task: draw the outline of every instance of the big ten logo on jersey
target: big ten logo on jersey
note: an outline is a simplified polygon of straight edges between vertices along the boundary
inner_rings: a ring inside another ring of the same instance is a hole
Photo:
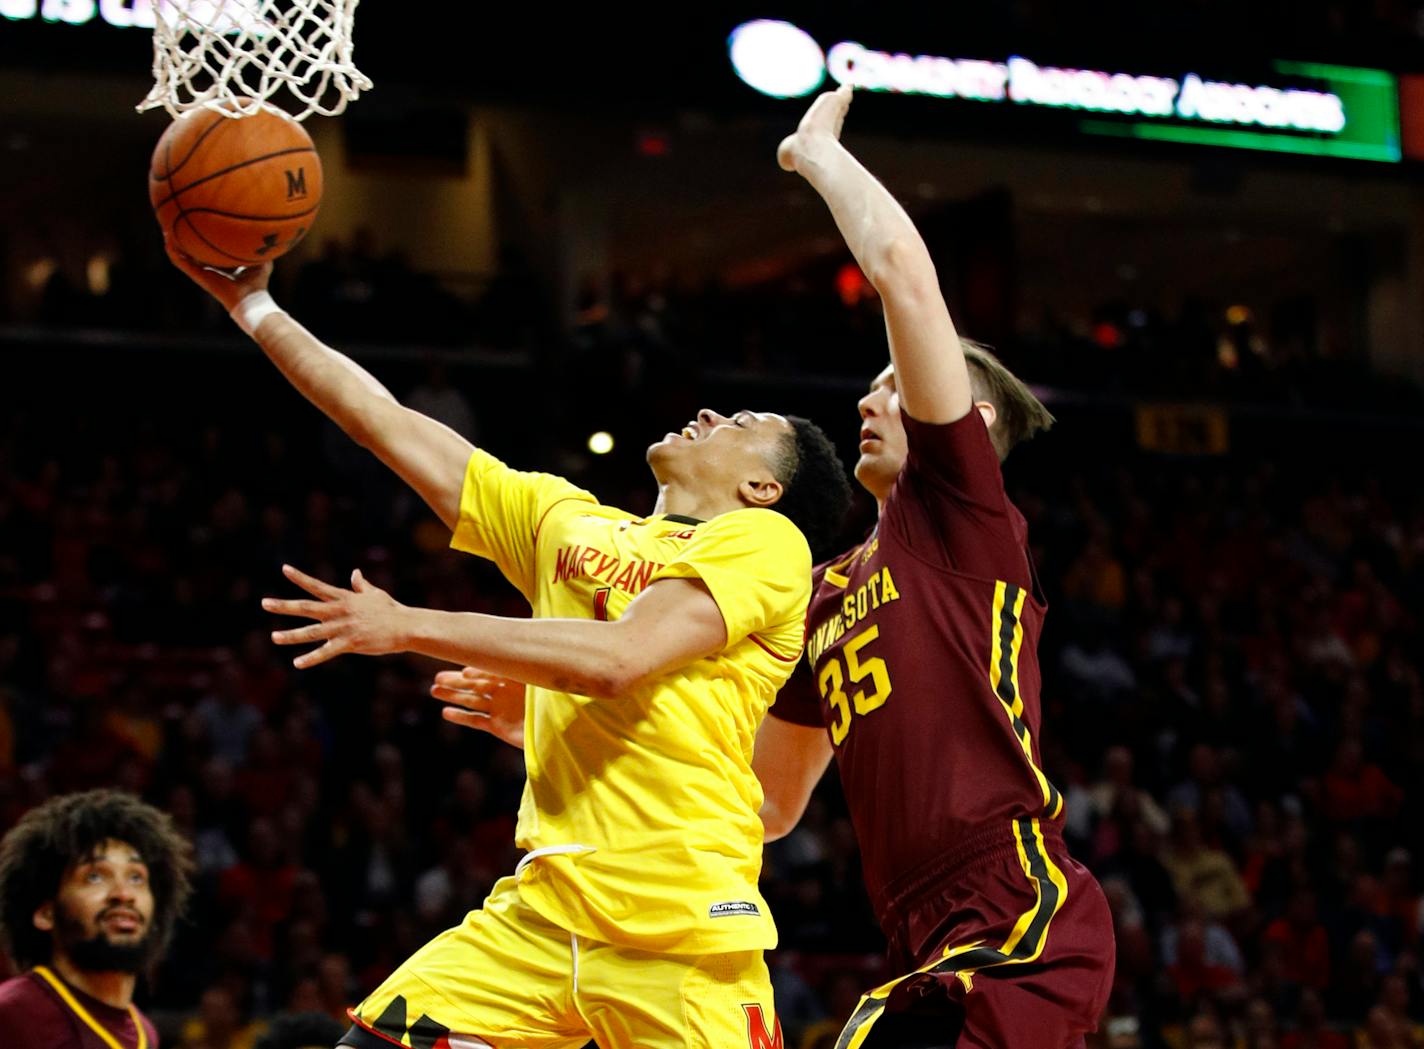
[[[747,1019],[748,1041],[750,1049],[784,1049],[783,1034],[779,1020],[773,1013],[770,1032],[768,1029],[765,1012],[760,1004],[742,1004]]]
[[[696,534],[696,529],[687,529],[687,530],[668,532],[662,532],[657,535],[659,539],[691,540]]]
[[[306,179],[306,172],[304,167],[299,167],[294,170],[289,169],[285,170],[287,200],[304,199],[308,194]]]

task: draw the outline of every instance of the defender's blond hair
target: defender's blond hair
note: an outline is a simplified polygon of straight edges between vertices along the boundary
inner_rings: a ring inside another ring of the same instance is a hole
[[[1023,381],[1019,379],[986,347],[969,339],[959,339],[967,363],[971,384],[971,396],[975,402],[986,401],[994,406],[997,418],[989,433],[1001,463],[1017,444],[1052,426],[1055,419]]]

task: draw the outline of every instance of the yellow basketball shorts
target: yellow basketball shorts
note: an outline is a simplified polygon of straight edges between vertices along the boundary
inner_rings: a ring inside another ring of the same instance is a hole
[[[592,1039],[603,1049],[783,1049],[782,1033],[774,1014],[769,974],[760,950],[704,956],[662,955],[584,940],[550,923],[522,901],[512,877],[496,883],[483,908],[426,944],[349,1014],[355,1024],[339,1043],[357,1049],[388,1049],[392,1043],[416,1049],[579,1049]]]

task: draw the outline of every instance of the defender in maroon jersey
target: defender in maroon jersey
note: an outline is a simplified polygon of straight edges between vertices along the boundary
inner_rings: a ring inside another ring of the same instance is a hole
[[[0,984],[0,1042],[8,1049],[157,1049],[157,1032],[132,1003],[138,973],[161,956],[190,892],[191,863],[188,846],[167,816],[132,796],[106,789],[58,797],[27,813],[0,843],[0,933],[11,956],[26,972]]]
[[[939,1046],[1052,1049],[1080,1045],[1106,1003],[1112,980],[1114,941],[1110,913],[1095,879],[1067,855],[1059,830],[1064,799],[1041,769],[1038,640],[1046,605],[1029,555],[1025,520],[1005,494],[999,462],[1012,446],[1053,421],[1038,400],[989,353],[957,336],[922,239],[892,197],[839,143],[839,132],[852,95],[847,87],[820,97],[778,152],[782,167],[802,174],[825,199],[852,252],[883,300],[892,361],[859,404],[863,423],[856,477],[879,501],[879,523],[863,544],[819,569],[806,629],[811,690],[784,689],[759,735],[755,764],[767,795],[763,816],[770,838],[791,830],[834,753],[862,851],[866,886],[889,944],[893,980],[865,994],[836,1046]]]

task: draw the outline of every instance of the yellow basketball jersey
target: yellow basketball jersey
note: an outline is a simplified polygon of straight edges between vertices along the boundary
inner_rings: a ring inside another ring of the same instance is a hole
[[[728,628],[726,648],[616,700],[604,700],[530,687],[526,703],[525,754],[528,777],[519,817],[516,843],[529,850],[566,846],[575,851],[540,855],[523,873],[518,888],[529,905],[560,927],[598,941],[668,953],[703,954],[773,947],[777,933],[757,887],[763,838],[760,786],[750,767],[755,733],[768,707],[800,657],[812,562],[806,540],[789,519],[771,510],[746,508],[703,522],[663,515],[641,519],[607,506],[561,477],[515,471],[477,450],[467,469],[453,547],[491,559],[530,602],[535,617],[616,619],[643,588],[663,578],[700,578],[715,599]]]

